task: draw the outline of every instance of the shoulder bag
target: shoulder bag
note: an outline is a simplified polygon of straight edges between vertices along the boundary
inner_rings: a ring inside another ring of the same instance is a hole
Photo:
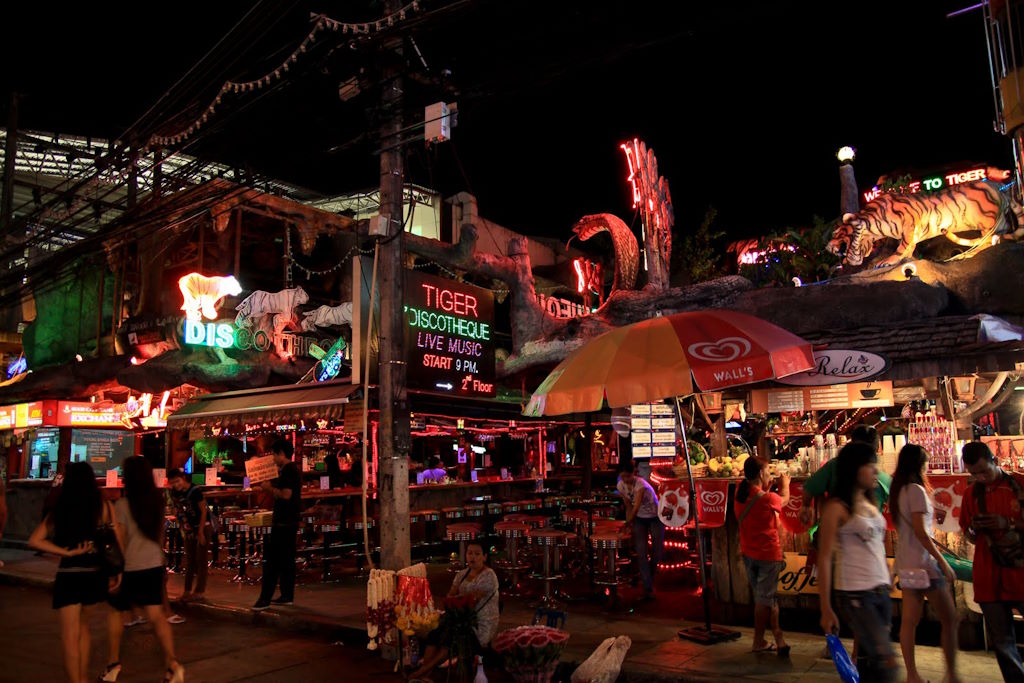
[[[900,589],[927,590],[931,584],[931,579],[925,568],[899,568],[896,573],[899,583]],[[905,514],[904,508],[900,507],[900,517],[909,525],[913,534],[913,525],[911,521]],[[901,494],[907,487],[903,487],[900,491]]]
[[[765,495],[764,491],[759,491],[753,498],[749,500],[741,514],[738,520],[738,526],[742,526],[742,524],[745,518],[759,498]]]
[[[93,538],[94,549],[98,556],[100,571],[104,576],[111,578],[120,574],[124,571],[124,556],[113,525],[113,515],[108,501],[104,503],[107,518],[98,525]]]
[[[1011,525],[1005,530],[981,530],[987,539],[994,560],[997,565],[1010,568],[1024,568],[1024,539],[1009,519]],[[977,505],[979,514],[988,514],[985,492],[985,485],[979,482],[974,485],[973,492]],[[1024,490],[1011,474],[1005,472],[1009,485],[1022,505],[1024,507]]]

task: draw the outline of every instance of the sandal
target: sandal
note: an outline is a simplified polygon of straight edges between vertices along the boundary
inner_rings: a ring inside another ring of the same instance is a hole
[[[777,656],[783,658],[789,657],[791,650],[791,646],[787,644],[787,645],[777,648]]]
[[[165,683],[184,683],[184,668],[179,662],[176,667],[177,668],[171,667],[168,668],[163,679]]]
[[[773,652],[777,649],[774,643],[770,643],[760,648],[753,648],[750,652],[755,654],[768,653]]]
[[[97,683],[109,683],[116,682],[120,672],[121,666],[119,662],[106,665],[104,672],[97,678]]]

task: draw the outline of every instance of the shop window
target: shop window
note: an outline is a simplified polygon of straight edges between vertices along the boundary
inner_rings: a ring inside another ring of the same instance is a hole
[[[45,479],[53,477],[57,468],[59,441],[59,429],[38,429],[30,440],[29,445],[29,462],[28,479]]]
[[[125,458],[134,455],[135,447],[135,435],[130,432],[94,429],[73,429],[71,444],[71,462],[88,462],[98,477],[105,477],[108,470],[117,469],[123,464]]]

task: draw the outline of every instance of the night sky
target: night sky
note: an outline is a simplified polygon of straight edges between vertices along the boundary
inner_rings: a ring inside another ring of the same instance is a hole
[[[410,144],[406,179],[450,194],[467,189],[478,196],[481,214],[519,232],[566,238],[573,222],[585,214],[610,211],[630,222],[632,215],[620,142],[637,135],[654,150],[675,202],[677,232],[694,228],[709,205],[719,209],[717,226],[731,237],[753,236],[838,215],[839,191],[834,151],[846,143],[858,148],[857,179],[864,190],[882,173],[905,168],[926,169],[962,161],[1010,167],[1010,142],[992,131],[993,107],[982,21],[978,11],[947,20],[946,13],[969,2],[745,2],[696,4],[679,2],[424,2],[412,32],[434,79],[450,68],[445,88],[408,84],[409,117],[422,116],[421,105],[433,100],[458,100],[460,112],[453,143],[427,150],[421,142]],[[253,6],[245,2],[184,2],[165,5],[166,16],[154,18],[103,3],[54,11],[42,3],[6,8],[14,38],[0,46],[4,65],[0,94],[15,89],[24,94],[20,126],[107,138],[121,135]],[[378,177],[373,136],[375,90],[344,103],[336,95],[338,82],[375,64],[363,52],[317,50],[293,72],[287,87],[225,105],[188,152],[239,164],[328,194],[374,187]],[[357,16],[346,2],[262,2],[242,24],[242,39],[223,47],[159,105],[155,118],[164,121],[205,105],[224,79],[254,77],[280,62],[309,30],[309,12],[319,10],[338,20],[365,20],[379,13],[379,3],[362,3]]]

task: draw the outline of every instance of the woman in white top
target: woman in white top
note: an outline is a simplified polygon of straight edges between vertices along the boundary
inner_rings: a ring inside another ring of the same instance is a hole
[[[466,547],[466,560],[467,568],[455,576],[448,597],[460,595],[472,596],[475,601],[477,623],[473,630],[477,642],[472,647],[478,654],[488,647],[497,630],[500,612],[499,582],[496,573],[487,565],[483,544],[477,541],[470,541]],[[419,668],[410,675],[410,681],[417,679],[429,679],[430,673],[448,656],[452,635],[449,628],[442,619],[442,624],[427,636],[426,641],[427,646]]]
[[[907,676],[906,683],[923,683],[916,667],[914,647],[916,630],[923,610],[923,600],[926,595],[938,614],[942,630],[941,641],[947,668],[947,682],[959,683],[955,664],[957,648],[957,615],[949,588],[955,579],[955,574],[931,538],[933,523],[933,508],[926,468],[928,458],[926,450],[918,445],[908,444],[901,449],[890,492],[890,509],[897,528],[899,538],[894,566],[897,572],[909,569],[920,569],[926,572],[930,580],[930,586],[922,591],[901,586],[903,595],[900,640]]]
[[[821,608],[821,626],[826,633],[838,633],[839,622],[829,600],[834,586],[837,606],[854,634],[858,648],[857,667],[862,680],[874,683],[889,683],[895,680],[897,665],[889,634],[891,626],[891,580],[884,547],[886,524],[873,498],[877,482],[876,455],[872,445],[853,441],[842,448],[837,459],[837,490],[825,506],[819,530],[818,582]],[[835,578],[833,583],[833,553],[838,553]]]
[[[109,655],[107,668],[100,677],[100,681],[116,681],[121,670],[120,647],[125,618],[132,608],[141,608],[151,623],[165,656],[166,669],[164,680],[171,683],[184,683],[184,668],[176,659],[170,626],[163,616],[163,593],[165,566],[163,547],[164,513],[164,497],[155,485],[152,466],[141,456],[132,456],[125,459],[122,467],[124,475],[124,496],[114,505],[117,535],[123,549],[124,569],[119,589],[111,594],[109,602],[113,609],[108,616]]]

